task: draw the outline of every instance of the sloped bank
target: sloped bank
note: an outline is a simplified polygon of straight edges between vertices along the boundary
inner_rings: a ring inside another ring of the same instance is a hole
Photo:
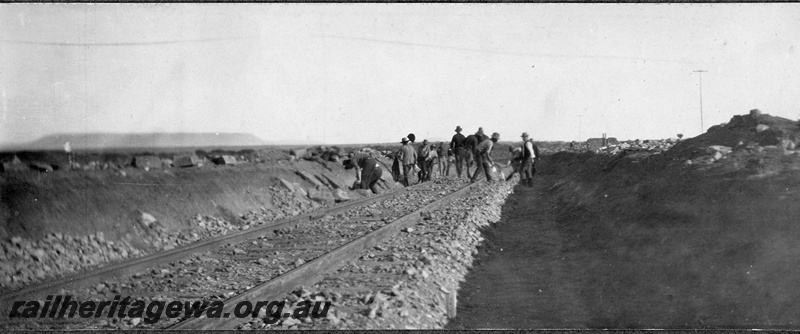
[[[291,162],[280,161],[264,164],[250,164],[184,169],[168,169],[105,171],[36,174],[28,173],[4,174],[0,180],[2,186],[1,219],[4,233],[10,237],[0,242],[0,289],[11,289],[114,261],[172,248],[233,230],[244,230],[252,226],[308,212],[338,200],[361,197],[360,193],[346,190],[355,178],[352,171],[346,171],[337,163],[301,161]],[[388,181],[379,183],[385,189],[396,188],[397,184]]]
[[[570,282],[539,280],[539,289],[546,291],[566,291],[581,309],[566,309],[567,314],[588,313],[578,318],[560,318],[551,328],[759,328],[782,329],[796,328],[798,291],[793,287],[800,277],[800,250],[796,245],[800,230],[796,222],[800,212],[800,173],[795,167],[798,161],[796,154],[759,152],[740,145],[741,157],[732,156],[701,166],[687,164],[679,152],[643,157],[559,153],[547,159],[542,175],[551,179],[545,193],[553,199],[554,230],[561,245],[555,252],[540,254],[538,258],[545,272],[558,268]],[[739,162],[767,158],[775,160],[771,166],[775,173],[767,174]],[[705,153],[705,146],[722,144],[715,141],[707,141],[695,147],[682,147]],[[557,310],[556,306],[535,303],[545,298],[530,302],[547,310]]]

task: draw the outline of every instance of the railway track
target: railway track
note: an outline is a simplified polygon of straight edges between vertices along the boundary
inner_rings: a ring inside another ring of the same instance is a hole
[[[109,301],[121,295],[149,304],[154,301],[206,302],[223,301],[225,314],[233,314],[235,305],[244,300],[276,300],[298,286],[308,286],[321,279],[324,274],[342,266],[355,255],[398,232],[402,228],[417,223],[423,214],[467,192],[471,186],[461,181],[443,179],[422,184],[389,194],[352,202],[320,212],[306,214],[274,224],[231,234],[131,261],[123,262],[95,272],[86,273],[41,286],[28,288],[2,298],[4,329],[160,328],[193,329],[231,328],[248,320],[235,317],[210,319],[205,317],[183,319],[163,317],[154,321],[146,321],[142,318],[93,317],[88,319],[78,317],[61,319],[46,317],[40,319],[8,318],[9,310],[15,300],[44,300],[47,295],[70,295],[75,300]]]

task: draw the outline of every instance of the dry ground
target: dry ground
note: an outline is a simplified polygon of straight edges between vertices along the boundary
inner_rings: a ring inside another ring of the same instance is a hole
[[[800,325],[800,291],[796,284],[800,279],[800,177],[798,156],[776,157],[761,156],[762,160],[777,159],[766,172],[764,168],[747,171],[729,166],[747,160],[734,158],[701,168],[684,165],[667,157],[656,157],[636,163],[623,162],[608,170],[615,157],[569,154],[559,154],[545,162],[534,191],[518,187],[503,207],[503,219],[495,229],[487,231],[488,241],[476,267],[469,273],[460,293],[458,315],[448,328],[746,328],[797,329]]]

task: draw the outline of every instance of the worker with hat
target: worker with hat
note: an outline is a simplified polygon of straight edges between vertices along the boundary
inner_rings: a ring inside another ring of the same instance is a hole
[[[533,187],[533,176],[536,173],[534,161],[539,161],[539,153],[538,148],[529,137],[528,132],[523,132],[521,136],[523,141],[521,149],[522,149],[522,162],[520,170],[521,183],[529,187]]]
[[[475,178],[477,174],[481,173],[482,166],[477,159],[479,154],[477,150],[479,144],[488,139],[483,132],[482,126],[481,128],[480,126],[477,132],[466,137],[464,142],[465,144],[465,148],[469,151],[469,155],[466,157],[467,165],[466,169],[468,178],[473,179]],[[468,168],[471,167],[473,161],[475,161],[476,167],[475,171],[471,175]]]
[[[381,177],[383,172],[377,160],[373,157],[366,153],[355,153],[351,152],[343,163],[344,169],[351,169],[355,168],[356,172],[356,181],[353,187],[355,189],[370,189],[374,194],[378,194],[377,183]]]
[[[405,137],[401,139],[402,147],[398,152],[398,156],[403,168],[403,178],[402,182],[404,186],[409,186],[409,176],[412,172],[417,161],[417,152],[413,146],[409,145],[409,139]]]
[[[492,182],[491,170],[497,170],[492,166],[495,164],[491,157],[491,154],[494,144],[499,140],[500,136],[498,132],[494,132],[490,138],[484,140],[477,146],[475,160],[478,167],[472,177],[470,182],[476,182],[478,177],[480,176],[479,170],[482,168],[485,174],[487,182]]]
[[[456,170],[458,177],[460,178],[462,174],[462,169],[467,160],[469,153],[465,145],[465,136],[461,133],[462,129],[459,125],[455,129],[456,134],[452,138],[450,144],[450,148],[454,154],[455,158],[455,162]],[[467,170],[467,177],[469,177],[469,173]]]

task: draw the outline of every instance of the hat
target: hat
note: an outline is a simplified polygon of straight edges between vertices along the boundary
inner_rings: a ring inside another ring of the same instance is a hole
[[[523,132],[521,136],[522,137],[529,137],[528,133],[527,132]]]
[[[425,144],[429,143],[428,142],[427,138],[426,140],[425,138],[422,143]]]
[[[483,134],[484,132],[483,133],[483,128],[481,127],[479,127],[478,132],[477,130],[476,134]]]
[[[491,137],[492,139],[496,139],[499,140],[500,138],[500,134],[496,132],[494,132]]]
[[[409,142],[408,138],[404,137],[401,139],[402,144],[403,143]]]
[[[455,130],[457,132],[463,131],[461,130],[463,129],[459,126],[457,126]]]

